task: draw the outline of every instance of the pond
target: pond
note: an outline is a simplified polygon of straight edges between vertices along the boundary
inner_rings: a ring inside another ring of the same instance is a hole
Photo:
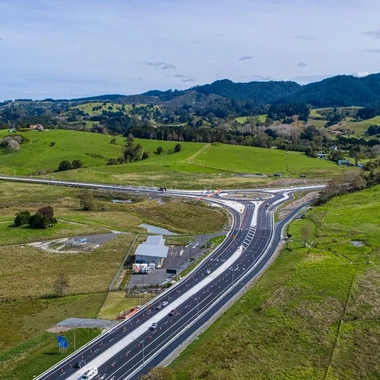
[[[365,246],[365,243],[361,241],[351,241],[351,244],[355,247],[361,247]]]
[[[177,234],[166,229],[143,223],[144,224],[140,224],[139,227],[145,228],[149,234],[150,233],[162,235],[175,235]]]

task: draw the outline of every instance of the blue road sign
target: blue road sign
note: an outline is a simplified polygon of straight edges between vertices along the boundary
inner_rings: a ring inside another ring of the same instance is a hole
[[[68,338],[61,336],[57,336],[58,346],[62,348],[66,348],[67,350],[68,346]]]

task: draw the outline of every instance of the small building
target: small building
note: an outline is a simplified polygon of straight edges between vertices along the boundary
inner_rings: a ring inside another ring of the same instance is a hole
[[[141,264],[150,264],[154,263],[156,267],[157,266],[162,266],[164,260],[167,256],[169,248],[165,246],[165,240],[162,235],[156,235],[152,236],[148,236],[147,240],[143,243],[138,246],[135,253],[135,262]]]
[[[317,154],[318,159],[319,158],[323,158],[325,159],[329,156],[325,153],[321,153],[321,152]]]
[[[30,125],[29,128],[30,130],[39,131],[43,131],[44,129],[43,125],[41,124],[36,124],[34,125]]]

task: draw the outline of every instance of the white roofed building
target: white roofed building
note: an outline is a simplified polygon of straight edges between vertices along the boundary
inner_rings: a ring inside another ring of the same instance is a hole
[[[143,243],[138,246],[135,255],[135,263],[145,263],[147,264],[154,263],[159,266],[162,266],[164,260],[167,256],[169,248],[165,246],[165,240],[162,235],[156,235],[152,236],[148,236],[147,240]]]

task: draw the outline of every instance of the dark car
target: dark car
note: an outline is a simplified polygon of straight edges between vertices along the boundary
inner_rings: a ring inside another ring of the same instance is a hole
[[[81,360],[75,364],[74,367],[75,368],[80,368],[84,366],[85,364],[86,366],[86,362],[83,360]]]
[[[169,316],[176,316],[178,313],[176,309],[172,309],[169,314]]]

